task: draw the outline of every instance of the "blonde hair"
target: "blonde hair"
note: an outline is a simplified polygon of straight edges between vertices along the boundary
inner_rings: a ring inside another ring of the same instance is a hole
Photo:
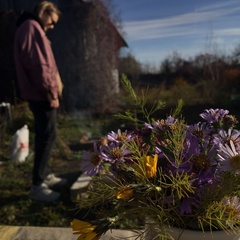
[[[61,12],[60,11],[55,4],[49,1],[43,1],[39,3],[34,7],[33,11],[35,15],[36,14],[40,19],[42,17],[44,13],[46,13],[50,15],[53,13],[57,14],[59,18],[61,16]]]

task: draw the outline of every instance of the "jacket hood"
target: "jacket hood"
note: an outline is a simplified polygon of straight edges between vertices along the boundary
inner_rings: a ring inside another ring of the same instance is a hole
[[[37,21],[41,26],[43,29],[43,26],[41,22],[40,21],[39,17],[30,12],[23,12],[19,17],[17,20],[16,25],[18,27],[23,23],[26,21],[31,19]]]

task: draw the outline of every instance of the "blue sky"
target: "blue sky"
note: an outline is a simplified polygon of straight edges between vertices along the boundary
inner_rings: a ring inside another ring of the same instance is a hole
[[[240,0],[113,0],[115,11],[119,12],[123,25],[123,29],[126,34],[124,37],[129,45],[128,51],[133,54],[139,62],[158,66],[162,60],[175,52],[179,53],[181,57],[185,58],[194,57],[196,54],[208,52],[216,52],[226,54],[231,54],[234,48],[240,44]]]

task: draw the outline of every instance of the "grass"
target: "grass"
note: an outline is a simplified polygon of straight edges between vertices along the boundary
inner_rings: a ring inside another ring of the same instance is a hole
[[[76,203],[71,199],[70,188],[71,185],[81,173],[80,165],[81,159],[81,139],[85,136],[90,136],[97,137],[101,135],[101,128],[100,120],[91,120],[78,116],[70,116],[62,113],[58,115],[58,137],[52,152],[51,158],[49,162],[54,172],[58,175],[67,178],[69,182],[69,188],[62,190],[60,200],[53,203],[43,203],[29,199],[28,194],[31,184],[31,178],[34,152],[33,151],[34,142],[33,123],[33,118],[31,113],[28,109],[27,105],[23,104],[16,107],[13,111],[13,120],[10,125],[6,119],[1,119],[2,124],[0,127],[0,188],[0,225],[36,226],[68,227],[73,216],[72,210],[76,207]],[[30,131],[29,145],[30,152],[28,157],[25,162],[18,164],[9,159],[9,147],[13,136],[16,130],[22,127],[26,123]]]
[[[31,170],[32,162],[30,158],[27,161],[20,165],[14,163],[9,161],[1,165],[0,172],[0,195],[1,193],[0,206],[1,211],[0,220],[0,224],[3,225],[44,226],[69,226],[68,211],[73,205],[70,201],[66,191],[61,200],[55,203],[43,203],[32,200],[28,198],[28,192],[31,185]]]

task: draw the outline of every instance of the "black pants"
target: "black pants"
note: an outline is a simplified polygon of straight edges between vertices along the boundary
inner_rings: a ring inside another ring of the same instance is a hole
[[[56,139],[56,125],[57,109],[54,109],[49,106],[49,102],[33,101],[29,101],[29,106],[34,116],[35,143],[34,151],[35,151],[33,171],[32,180],[32,185],[40,185],[43,181],[45,177],[50,171],[48,165],[48,161],[50,156],[51,150]]]

